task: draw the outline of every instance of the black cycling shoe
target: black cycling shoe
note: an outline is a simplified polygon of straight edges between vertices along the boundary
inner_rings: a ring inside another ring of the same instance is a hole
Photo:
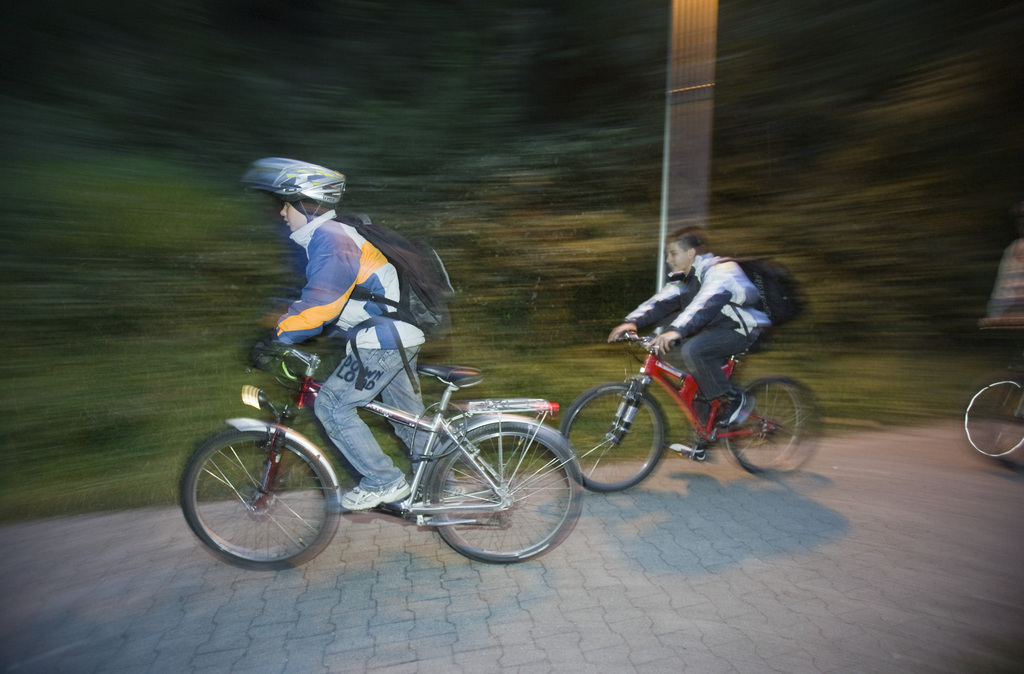
[[[754,408],[755,402],[754,398],[742,391],[723,395],[723,402],[718,412],[719,418],[717,425],[721,428],[742,424],[747,419]]]

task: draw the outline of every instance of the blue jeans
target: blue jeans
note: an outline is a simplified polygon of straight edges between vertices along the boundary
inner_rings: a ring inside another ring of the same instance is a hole
[[[759,333],[756,329],[749,336],[726,327],[714,327],[701,332],[682,342],[681,354],[690,373],[696,381],[700,390],[708,401],[732,392],[734,388],[721,369],[730,356],[741,353],[751,345]]]
[[[391,485],[405,479],[405,475],[383,451],[368,426],[359,417],[356,409],[379,397],[383,403],[413,414],[421,414],[424,410],[421,395],[414,390],[398,350],[359,349],[359,353],[365,370],[365,385],[363,390],[356,390],[355,383],[359,370],[358,359],[352,354],[348,355],[323,385],[317,397],[314,410],[330,438],[361,477],[360,486],[366,489],[377,489]],[[416,459],[420,454],[428,438],[427,433],[393,422],[394,430]],[[405,349],[407,358],[414,374],[419,347]]]

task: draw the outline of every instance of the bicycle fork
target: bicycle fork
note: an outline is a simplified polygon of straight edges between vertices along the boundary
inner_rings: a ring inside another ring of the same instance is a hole
[[[640,405],[639,401],[646,391],[651,381],[651,377],[647,375],[638,375],[630,380],[628,390],[620,403],[607,438],[616,444],[620,444],[623,438],[629,430]]]
[[[274,488],[277,482],[284,452],[279,449],[280,437],[280,432],[276,428],[269,435],[265,446],[266,458],[263,463],[263,470],[258,480],[253,480],[251,496],[246,504],[251,515],[261,515],[269,511],[273,503],[274,497]]]

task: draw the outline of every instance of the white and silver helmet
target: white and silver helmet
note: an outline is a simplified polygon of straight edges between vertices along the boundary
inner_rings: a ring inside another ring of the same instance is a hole
[[[345,189],[346,179],[342,173],[314,164],[291,159],[276,157],[261,158],[252,163],[242,179],[249,188],[270,193],[285,201],[292,202],[308,199],[324,205],[334,205],[340,202]]]

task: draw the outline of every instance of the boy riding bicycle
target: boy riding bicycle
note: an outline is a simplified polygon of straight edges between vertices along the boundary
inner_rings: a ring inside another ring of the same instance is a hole
[[[411,489],[402,470],[386,455],[356,410],[377,397],[402,410],[420,414],[424,408],[418,387],[411,381],[424,335],[418,327],[384,311],[379,304],[352,298],[353,289],[360,287],[397,302],[401,292],[396,268],[351,226],[339,221],[334,208],[341,200],[345,187],[345,175],[311,163],[276,157],[260,159],[252,164],[242,180],[252,189],[270,194],[281,203],[280,215],[292,238],[307,254],[306,284],[299,298],[278,321],[276,329],[253,348],[253,359],[257,367],[265,367],[273,354],[283,346],[299,343],[321,333],[329,325],[342,330],[347,338],[346,357],[321,388],[314,409],[328,436],[362,477],[358,486],[343,495],[341,505],[350,510],[363,510],[408,497]],[[413,428],[392,422],[396,432],[416,458],[421,452],[425,434],[416,437]]]
[[[678,312],[666,329],[652,341],[651,345],[657,355],[669,355],[681,340],[678,351],[707,401],[721,399],[722,405],[719,425],[725,427],[744,422],[753,408],[755,402],[740,389],[735,387],[721,369],[729,357],[747,350],[756,340],[763,329],[771,325],[769,317],[752,306],[758,301],[758,291],[735,262],[718,258],[708,251],[707,236],[704,228],[690,227],[675,231],[667,239],[667,262],[670,268],[669,281],[660,291],[639,306],[610,332],[608,342],[618,341],[626,332],[652,327]]]

